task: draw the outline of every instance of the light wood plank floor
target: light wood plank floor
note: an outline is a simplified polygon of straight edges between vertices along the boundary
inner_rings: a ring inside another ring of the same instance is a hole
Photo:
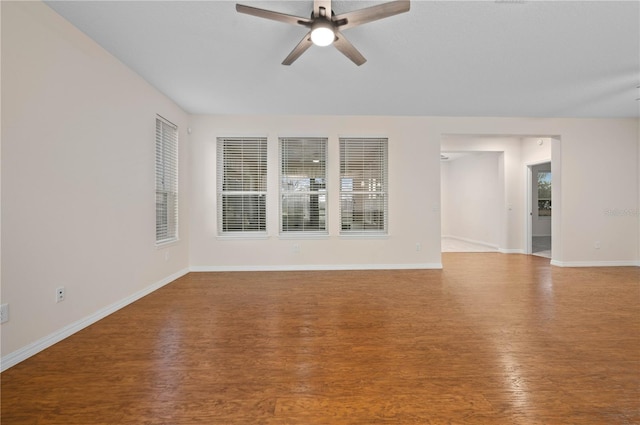
[[[552,268],[546,259],[532,256],[485,253],[443,254],[444,271],[389,271],[192,273],[2,373],[2,424],[368,424],[640,424],[640,268]]]

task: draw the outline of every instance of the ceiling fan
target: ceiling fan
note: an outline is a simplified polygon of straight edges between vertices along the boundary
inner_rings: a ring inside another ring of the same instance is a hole
[[[297,59],[313,44],[320,46],[327,46],[332,44],[342,53],[359,66],[367,61],[364,57],[344,36],[341,31],[374,21],[409,11],[410,7],[410,0],[398,0],[338,15],[335,15],[331,8],[331,0],[314,0],[313,8],[310,18],[305,18],[239,4],[235,4],[237,12],[309,28],[309,31],[299,43],[283,61],[282,65],[290,65]]]

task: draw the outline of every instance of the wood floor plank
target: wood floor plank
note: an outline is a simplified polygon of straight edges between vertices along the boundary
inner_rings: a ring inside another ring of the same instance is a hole
[[[579,269],[550,267],[548,258],[492,253],[445,253],[441,270],[191,273],[2,373],[1,378],[1,424],[309,424],[638,424],[640,420],[640,269],[636,267]]]

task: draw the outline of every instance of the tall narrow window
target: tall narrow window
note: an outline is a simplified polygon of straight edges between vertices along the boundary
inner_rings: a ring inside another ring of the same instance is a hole
[[[267,160],[267,138],[218,138],[217,162],[217,185],[218,223],[219,233],[229,235],[247,233],[266,233]]]
[[[280,138],[281,167],[280,174],[280,201],[281,221],[280,232],[289,234],[305,232],[326,234],[327,200],[326,182],[327,138]]]
[[[341,138],[340,143],[340,210],[341,234],[363,233],[380,234],[387,234],[388,212],[388,192],[387,147],[388,143],[387,139],[355,138]]]
[[[157,115],[156,120],[156,232],[156,244],[163,244],[177,240],[178,234],[178,135],[177,126]]]

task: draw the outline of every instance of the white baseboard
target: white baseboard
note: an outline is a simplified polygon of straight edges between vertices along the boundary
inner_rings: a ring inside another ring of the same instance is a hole
[[[442,238],[447,238],[461,241],[478,245],[484,246],[488,248],[493,249],[497,251],[499,249],[498,245],[493,244],[483,241],[475,240],[467,238],[450,235],[442,235]]]
[[[522,249],[510,249],[501,248],[497,250],[499,251],[498,252],[505,254],[525,254],[524,250]]]
[[[626,261],[573,261],[565,262],[554,260],[550,262],[551,265],[561,267],[622,267],[635,266],[640,267],[640,261],[634,261],[632,260]]]
[[[443,269],[442,263],[420,263],[416,264],[372,264],[318,265],[269,265],[247,266],[191,266],[189,271],[196,272],[217,272],[240,271],[328,271],[351,270],[392,270],[415,269]]]
[[[447,238],[461,241],[471,243],[489,248],[494,250],[500,253],[507,254],[525,254],[524,249],[513,249],[501,248],[497,245],[485,242],[462,237],[455,236],[449,235],[443,235],[442,238]]]
[[[0,359],[0,371],[4,371],[70,336],[75,333],[93,324],[107,316],[151,293],[188,273],[189,269],[183,269],[117,302],[105,307],[86,317],[70,324],[40,339],[5,356]]]

